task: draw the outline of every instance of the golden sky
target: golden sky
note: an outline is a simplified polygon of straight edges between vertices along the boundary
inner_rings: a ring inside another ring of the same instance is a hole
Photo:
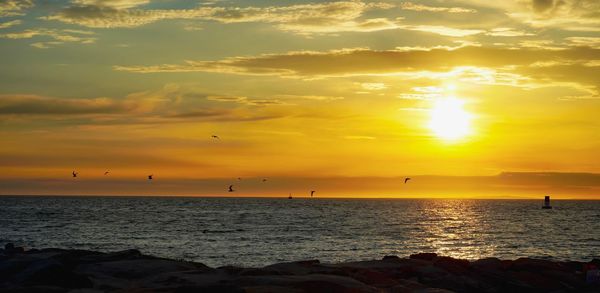
[[[100,194],[229,195],[227,185],[236,184],[236,196],[280,196],[318,188],[321,196],[535,198],[550,194],[565,198],[600,198],[600,113],[600,2],[596,0],[465,0],[395,1],[127,0],[64,0],[60,1],[0,0],[0,138],[0,194]],[[146,178],[150,173],[156,176],[150,185]],[[405,176],[414,178],[407,184],[402,184]],[[80,174],[72,179],[73,169]]]

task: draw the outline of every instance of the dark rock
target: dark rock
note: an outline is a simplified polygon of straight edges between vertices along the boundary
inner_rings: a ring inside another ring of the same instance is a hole
[[[43,249],[0,255],[0,292],[64,292],[72,290],[80,292],[114,291],[161,292],[405,292],[481,292],[488,293],[511,292],[600,292],[600,285],[585,283],[585,274],[599,259],[589,263],[573,262],[561,262],[524,258],[513,261],[488,258],[471,262],[430,253],[413,254],[409,259],[387,256],[380,260],[360,261],[335,264],[322,264],[317,260],[311,260],[276,264],[260,268],[246,268],[230,266],[213,269],[200,263],[171,260],[144,255],[135,249],[111,253],[77,250]],[[8,250],[13,251],[16,247],[8,245]]]
[[[471,266],[477,269],[489,271],[490,270],[499,270],[503,268],[502,262],[500,259],[496,258],[483,258],[485,259],[480,259],[475,261],[471,263]]]
[[[435,253],[417,253],[419,254],[414,254],[410,255],[410,258],[413,259],[419,259],[424,260],[431,261],[437,257],[437,254]]]
[[[20,280],[23,285],[30,286],[55,286],[65,288],[88,288],[92,287],[91,281],[86,277],[75,273],[68,269],[58,262],[51,260],[40,260],[33,263],[22,272],[14,277],[16,280]]]
[[[7,243],[6,245],[5,243],[4,254],[24,253],[24,250],[25,251],[23,247],[15,247],[13,243]]]
[[[526,258],[520,258],[510,263],[507,269],[513,270],[537,272],[544,270],[561,270],[562,268],[561,264],[556,262],[545,260]]]
[[[209,285],[207,286],[185,286],[179,287],[173,290],[173,292],[178,293],[194,293],[198,292],[231,293],[244,293],[247,291],[238,286],[232,285]]]
[[[456,259],[449,257],[441,257],[434,258],[434,265],[454,274],[463,274],[468,270],[470,266],[470,262],[466,260]]]

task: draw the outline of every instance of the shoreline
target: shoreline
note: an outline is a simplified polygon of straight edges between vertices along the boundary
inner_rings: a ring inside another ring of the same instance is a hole
[[[407,258],[387,256],[379,260],[356,261],[339,263],[322,263],[317,260],[306,260],[273,264],[260,268],[248,268],[233,266],[209,267],[201,263],[161,258],[143,254],[135,249],[109,253],[81,250],[48,248],[27,250],[8,244],[0,251],[0,292],[64,292],[72,290],[83,290],[87,292],[123,291],[200,292],[491,292],[600,292],[600,259],[593,259],[588,262],[566,261],[555,261],[527,258],[512,260],[503,260],[495,258],[487,258],[471,261],[442,256],[431,253],[416,253]]]

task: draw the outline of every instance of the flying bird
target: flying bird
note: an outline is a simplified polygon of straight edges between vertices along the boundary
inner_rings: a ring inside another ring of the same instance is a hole
[[[216,135],[211,135],[211,138],[216,139],[220,139],[220,137]]]
[[[108,175],[109,173],[109,171],[105,171],[104,174],[104,175]]]
[[[412,179],[410,177],[406,177],[404,181],[404,185],[405,184],[410,180]]]
[[[73,178],[77,177],[78,173],[74,171],[72,173],[72,177],[75,177]]]
[[[229,192],[234,192],[233,185],[230,185],[228,191]]]
[[[310,193],[311,197],[313,197],[313,196],[316,191],[312,190]]]
[[[149,175],[148,176],[148,180],[153,180],[153,174]]]

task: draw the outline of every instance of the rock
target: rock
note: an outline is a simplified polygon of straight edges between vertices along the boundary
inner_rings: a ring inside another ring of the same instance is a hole
[[[282,263],[267,266],[260,270],[265,270],[273,272],[277,274],[286,275],[302,275],[312,273],[320,273],[328,270],[320,265],[320,260],[305,260],[307,261],[302,261]]]
[[[392,260],[397,261],[395,260],[400,260],[400,258],[398,256],[394,255],[388,255],[384,256],[382,260],[384,261],[388,261]]]
[[[424,260],[431,261],[437,257],[437,254],[435,253],[417,253],[419,254],[414,254],[410,255],[410,258],[413,259],[419,259]]]
[[[395,292],[399,293],[410,292],[438,293],[459,292],[600,292],[599,285],[585,283],[585,273],[596,263],[556,262],[525,258],[513,261],[494,258],[482,259],[471,262],[430,253],[413,254],[409,259],[393,256],[387,256],[380,260],[361,261],[332,264],[323,264],[316,260],[281,263],[259,268],[247,268],[230,266],[214,269],[199,263],[171,260],[141,254],[137,249],[110,253],[79,250],[42,249],[4,255],[0,257],[0,292],[102,292],[109,291],[166,292]],[[7,245],[3,251],[20,251],[13,245]]]
[[[482,270],[488,271],[493,270],[498,270],[503,268],[502,262],[500,259],[496,258],[483,258],[485,259],[480,259],[475,261],[471,263],[471,266],[477,269]]]
[[[562,268],[561,264],[554,262],[546,260],[535,259],[527,258],[520,258],[509,264],[508,269],[513,270],[537,272],[544,270],[561,270]]]
[[[4,254],[24,253],[24,250],[25,251],[23,247],[15,247],[13,243],[7,243],[6,245],[5,243]]]
[[[468,270],[470,266],[470,262],[466,260],[456,259],[449,257],[436,257],[434,260],[434,265],[454,274],[464,274]]]
[[[14,276],[14,280],[19,280],[21,284],[28,286],[53,286],[65,288],[88,288],[92,287],[92,283],[87,277],[73,272],[58,262],[53,260],[40,260],[33,263],[20,273]]]

